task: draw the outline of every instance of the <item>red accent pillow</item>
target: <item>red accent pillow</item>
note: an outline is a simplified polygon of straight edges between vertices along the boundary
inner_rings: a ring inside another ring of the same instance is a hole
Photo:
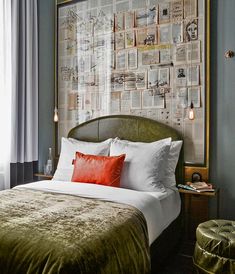
[[[120,185],[120,181],[121,173],[125,158],[125,154],[118,156],[113,156],[111,157],[107,156],[87,155],[76,151],[76,158],[74,161],[74,169],[72,178],[72,182],[92,183],[110,186],[119,187]]]

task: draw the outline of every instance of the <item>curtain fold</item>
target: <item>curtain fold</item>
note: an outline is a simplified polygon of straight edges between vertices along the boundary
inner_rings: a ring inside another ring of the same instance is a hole
[[[23,183],[32,181],[38,158],[38,31],[37,0],[0,0],[0,126],[1,130],[0,139],[0,190]]]
[[[7,0],[0,0],[0,126],[1,130],[0,139],[0,190],[5,189],[10,187],[10,150],[11,128],[11,100],[12,96],[11,89],[12,88],[11,83],[12,78],[11,67],[11,1]]]
[[[12,126],[11,145],[11,186],[29,182],[33,180],[33,173],[37,170],[38,150],[38,29],[37,0],[11,0],[12,18],[11,24],[12,24],[12,81],[12,118],[11,122]]]
[[[12,0],[12,58],[13,62],[12,77],[13,81],[12,82],[12,107],[13,111],[12,118],[11,160],[11,163],[20,163],[36,161],[38,160],[38,36],[37,13],[37,0]]]

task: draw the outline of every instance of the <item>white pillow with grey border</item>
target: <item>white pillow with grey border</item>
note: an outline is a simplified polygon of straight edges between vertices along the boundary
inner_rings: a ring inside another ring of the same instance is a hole
[[[110,156],[116,156],[122,154],[126,154],[120,182],[121,187],[140,191],[144,191],[153,192],[151,191],[166,192],[165,188],[163,184],[163,180],[165,173],[165,168],[171,144],[171,138],[163,139],[155,142],[149,143],[132,142],[124,140],[120,140],[117,138],[112,141],[110,149]]]
[[[72,176],[74,167],[72,163],[76,153],[78,151],[85,154],[97,155],[108,156],[109,154],[110,147],[112,140],[111,138],[103,142],[93,143],[95,142],[87,142],[78,140],[71,138],[66,138],[62,137],[61,142],[61,152],[59,158],[58,165],[52,180],[67,181],[71,181]]]

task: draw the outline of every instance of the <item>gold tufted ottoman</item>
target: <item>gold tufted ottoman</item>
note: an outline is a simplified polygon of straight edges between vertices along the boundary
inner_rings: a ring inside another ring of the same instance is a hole
[[[222,274],[233,273],[235,274],[235,222],[226,220],[212,220],[202,223],[197,227],[196,236],[197,241],[195,247],[194,255],[193,258],[194,264],[199,273],[217,273]]]

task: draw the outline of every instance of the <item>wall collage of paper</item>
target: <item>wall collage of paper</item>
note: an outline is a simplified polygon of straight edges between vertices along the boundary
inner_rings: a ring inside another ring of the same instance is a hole
[[[128,114],[142,116],[154,119],[173,127],[182,133],[185,143],[185,162],[191,163],[202,163],[204,159],[205,109],[205,11],[205,5],[204,0],[109,0],[88,0],[58,7],[57,68],[57,83],[59,118],[58,129],[58,138],[66,136],[71,128],[85,121],[101,116],[115,114]],[[195,110],[195,121],[188,120],[188,112],[192,102]]]

